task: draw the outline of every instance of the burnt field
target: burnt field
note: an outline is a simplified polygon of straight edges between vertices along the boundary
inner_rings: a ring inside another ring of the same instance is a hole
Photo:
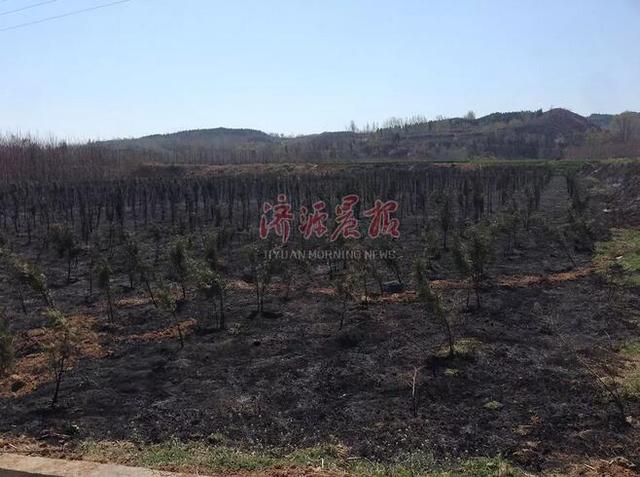
[[[427,165],[423,163],[216,168],[146,167],[116,179],[8,183],[0,186],[1,271],[0,382],[0,450],[143,464],[164,468],[266,472],[275,467],[306,475],[320,467],[330,472],[370,475],[428,475],[452,468],[465,475],[506,475],[560,473],[579,475],[633,475],[639,464],[640,334],[637,315],[640,260],[638,166],[633,162],[504,162]],[[283,193],[293,215],[286,244],[278,227],[259,228],[265,201],[275,206]],[[323,200],[326,234],[305,239],[299,212]],[[388,217],[398,229],[381,219],[378,236],[369,229],[376,200],[398,203]],[[350,225],[338,220],[348,195],[358,195]],[[359,233],[360,238],[329,237],[341,227]],[[198,458],[194,455],[218,456],[221,448],[235,459]]]

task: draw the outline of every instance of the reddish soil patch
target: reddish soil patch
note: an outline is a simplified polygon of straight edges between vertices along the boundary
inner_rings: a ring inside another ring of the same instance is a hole
[[[38,386],[53,380],[48,364],[48,355],[42,350],[51,340],[52,331],[45,328],[37,328],[20,333],[17,338],[15,346],[16,352],[19,356],[10,375],[0,380],[0,397],[18,397],[27,395],[34,391]],[[72,357],[68,365],[69,370],[73,368],[80,359],[100,359],[106,356],[107,352],[101,343],[102,339],[99,333],[95,331],[97,318],[86,315],[75,315],[68,318],[70,323],[78,337],[78,353]]]

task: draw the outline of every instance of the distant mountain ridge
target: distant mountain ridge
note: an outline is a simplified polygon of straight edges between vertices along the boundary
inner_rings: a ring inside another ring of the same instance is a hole
[[[130,139],[118,139],[100,142],[101,144],[118,148],[134,147],[144,149],[164,149],[171,150],[177,147],[232,147],[242,142],[270,143],[274,142],[274,137],[261,131],[252,129],[217,127],[219,128],[187,130],[172,133],[156,134]]]
[[[214,163],[220,162],[356,160],[394,158],[404,158],[432,160],[456,160],[479,156],[505,158],[533,158],[556,159],[586,152],[583,148],[592,143],[607,145],[608,150],[625,155],[640,155],[640,125],[640,113],[606,114],[595,114],[585,117],[562,108],[545,111],[496,112],[476,119],[472,116],[434,120],[400,120],[375,130],[326,132],[295,137],[282,137],[251,129],[218,128],[191,130],[165,134],[156,134],[138,138],[104,141],[99,144],[111,149],[147,154],[157,158],[172,158],[176,161]],[[621,141],[615,127],[620,127],[621,117],[632,125]]]

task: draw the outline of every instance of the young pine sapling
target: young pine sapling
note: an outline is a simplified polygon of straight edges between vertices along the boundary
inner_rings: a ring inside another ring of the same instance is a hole
[[[246,249],[246,254],[248,261],[252,280],[254,284],[256,297],[256,313],[259,315],[264,312],[264,307],[265,297],[272,279],[275,268],[275,264],[270,255],[262,253],[264,252],[253,245]]]
[[[73,231],[68,226],[60,224],[53,224],[50,229],[51,241],[54,245],[60,258],[66,256],[67,260],[67,284],[71,284],[71,278],[72,264],[75,262],[82,251],[82,248],[77,243]]]
[[[224,279],[220,273],[211,269],[207,264],[198,268],[196,280],[198,291],[210,301],[213,309],[213,316],[217,316],[219,329],[226,329],[225,316],[225,298],[227,289],[227,285]]]
[[[177,305],[176,300],[170,288],[164,283],[160,283],[159,286],[158,297],[158,301],[161,309],[168,313],[172,316],[174,323],[177,328],[179,337],[180,349],[184,348],[184,337],[180,323],[177,317]]]
[[[446,310],[439,293],[433,289],[427,275],[426,266],[423,260],[419,259],[416,263],[414,273],[416,285],[416,298],[425,304],[427,313],[431,314],[435,320],[444,330],[446,335],[448,347],[448,356],[453,357],[455,353],[455,341],[450,320],[448,311]]]
[[[471,282],[476,298],[477,309],[481,309],[481,299],[480,292],[486,277],[486,268],[491,262],[493,258],[493,249],[489,232],[486,226],[482,225],[472,226],[468,232],[467,238],[458,237],[454,248],[454,263],[458,271],[462,277],[467,279]],[[467,295],[467,307],[469,298]]]
[[[55,380],[55,385],[54,392],[51,403],[51,407],[54,408],[58,402],[60,387],[64,373],[69,363],[77,352],[78,339],[67,318],[61,312],[51,307],[46,314],[49,319],[48,327],[52,336],[44,348],[48,357],[48,367]]]
[[[178,239],[173,242],[169,251],[169,257],[172,270],[176,277],[180,285],[182,293],[182,299],[186,301],[186,284],[192,273],[192,265],[191,260],[188,254],[186,241],[183,239]]]

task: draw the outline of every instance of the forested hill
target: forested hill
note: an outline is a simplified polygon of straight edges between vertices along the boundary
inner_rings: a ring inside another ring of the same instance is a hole
[[[101,144],[116,148],[125,148],[144,149],[161,152],[171,152],[177,149],[192,148],[218,149],[238,147],[243,144],[259,143],[273,143],[277,140],[273,136],[258,130],[246,129],[236,129],[219,127],[214,129],[187,130],[169,134],[158,134],[132,139],[125,139],[106,141]]]
[[[640,113],[628,112],[615,115],[599,114],[584,117],[564,109],[495,113],[478,118],[470,114],[462,118],[427,120],[423,118],[391,119],[381,125],[351,126],[348,131],[332,132],[292,137],[270,134],[257,130],[220,128],[185,131],[136,138],[74,144],[54,140],[44,142],[16,136],[0,137],[0,182],[101,179],[123,177],[132,174],[185,173],[185,167],[169,168],[163,166],[235,164],[321,163],[379,161],[456,161],[491,158],[504,159],[595,159],[625,157],[640,158]]]
[[[390,159],[461,160],[477,157],[558,159],[568,157],[640,156],[640,113],[629,112],[617,115],[599,114],[584,117],[563,108],[547,110],[494,113],[478,118],[469,115],[463,118],[428,120],[417,118],[407,120],[391,119],[380,126],[351,127],[349,131],[331,132],[293,137],[278,136],[251,129],[231,129],[227,128],[205,129],[109,141],[98,143],[113,150],[142,153],[169,158],[173,161],[203,163],[218,163],[288,161],[322,161]]]

